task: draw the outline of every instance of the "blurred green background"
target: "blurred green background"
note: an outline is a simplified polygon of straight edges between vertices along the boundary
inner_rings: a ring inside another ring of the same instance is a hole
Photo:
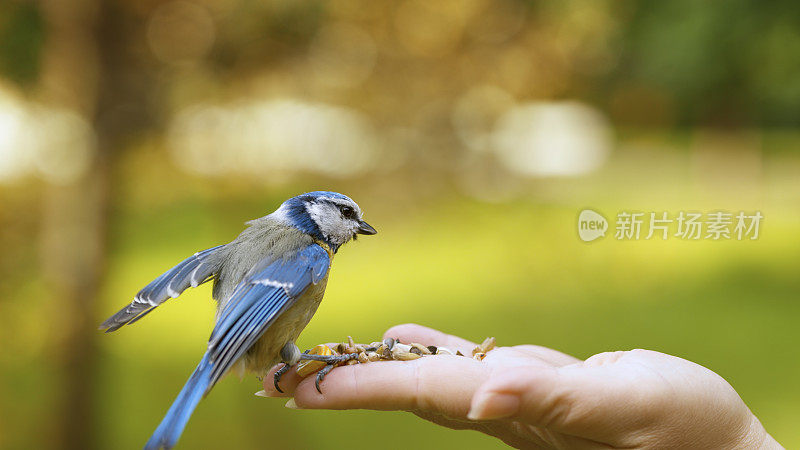
[[[233,239],[245,221],[269,213],[286,198],[313,189],[337,190],[356,199],[380,234],[347,246],[337,255],[325,300],[299,342],[301,348],[350,336],[369,343],[394,324],[414,321],[475,340],[495,335],[501,345],[536,343],[583,357],[608,350],[648,348],[681,356],[709,367],[728,379],[775,438],[789,448],[800,446],[800,378],[797,259],[800,252],[800,10],[791,2],[709,2],[452,0],[448,1],[132,0],[0,1],[0,319],[0,448],[139,448],[148,438],[202,354],[214,318],[209,285],[190,291],[133,326],[105,336],[95,326],[130,300],[137,290],[190,253]],[[473,432],[445,430],[403,413],[290,411],[279,401],[254,397],[260,382],[251,376],[224,379],[198,408],[180,442],[181,448],[372,448],[382,446],[457,447],[501,447],[496,441]],[[576,219],[583,208],[598,210],[613,222],[617,212],[760,211],[764,216],[758,240],[615,240],[612,233],[590,244],[578,240]]]

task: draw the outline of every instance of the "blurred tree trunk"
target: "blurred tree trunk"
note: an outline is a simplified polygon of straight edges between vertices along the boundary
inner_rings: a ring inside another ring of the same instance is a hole
[[[94,323],[94,307],[104,273],[108,194],[106,189],[108,178],[108,157],[98,156],[92,168],[83,178],[67,186],[50,186],[46,192],[43,213],[43,253],[45,273],[52,289],[55,320],[54,332],[57,340],[54,347],[59,379],[54,380],[59,387],[58,405],[53,410],[53,420],[57,428],[54,438],[59,447],[67,449],[89,449],[95,447],[93,439],[95,354],[94,340],[98,325]]]
[[[40,78],[41,100],[49,106],[65,108],[77,113],[89,123],[95,136],[92,164],[77,179],[66,184],[49,184],[43,206],[42,253],[44,273],[52,288],[54,299],[56,345],[55,350],[60,377],[60,404],[54,409],[56,432],[54,439],[59,447],[67,449],[88,449],[97,447],[94,406],[99,404],[94,397],[96,360],[95,341],[98,337],[95,309],[106,267],[106,245],[110,203],[112,196],[111,174],[115,161],[130,137],[142,127],[146,94],[142,91],[147,82],[136,71],[137,59],[130,55],[128,40],[142,37],[129,32],[137,22],[112,0],[40,0],[47,29],[47,39],[43,50]]]

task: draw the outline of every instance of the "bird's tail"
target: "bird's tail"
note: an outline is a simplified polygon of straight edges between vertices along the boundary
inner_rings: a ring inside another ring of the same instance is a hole
[[[190,377],[153,434],[145,446],[145,450],[170,449],[176,444],[196,406],[203,397],[210,385],[213,366],[209,361],[209,357],[206,353]]]

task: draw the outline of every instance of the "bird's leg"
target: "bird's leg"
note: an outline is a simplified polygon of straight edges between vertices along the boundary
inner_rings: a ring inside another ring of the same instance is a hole
[[[299,349],[293,341],[289,341],[281,348],[280,355],[281,359],[284,365],[274,373],[274,386],[278,392],[283,393],[279,386],[280,378],[294,365],[300,361],[301,353]]]
[[[358,353],[354,353],[326,355],[319,355],[304,353],[300,355],[300,360],[307,360],[320,361],[326,364],[323,368],[318,371],[315,381],[315,386],[318,392],[322,395],[320,384],[324,379],[324,378],[334,367],[351,360],[358,358]]]

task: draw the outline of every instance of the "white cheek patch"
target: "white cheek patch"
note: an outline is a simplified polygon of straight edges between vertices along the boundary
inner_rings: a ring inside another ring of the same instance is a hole
[[[316,203],[306,203],[306,209],[309,215],[319,228],[325,237],[327,238],[328,232],[333,220],[331,213],[330,208],[324,205]]]
[[[335,206],[323,203],[310,203],[306,205],[306,209],[309,215],[319,228],[324,237],[332,243],[339,245],[344,244],[352,237],[353,231],[349,222],[343,220],[339,211]]]

